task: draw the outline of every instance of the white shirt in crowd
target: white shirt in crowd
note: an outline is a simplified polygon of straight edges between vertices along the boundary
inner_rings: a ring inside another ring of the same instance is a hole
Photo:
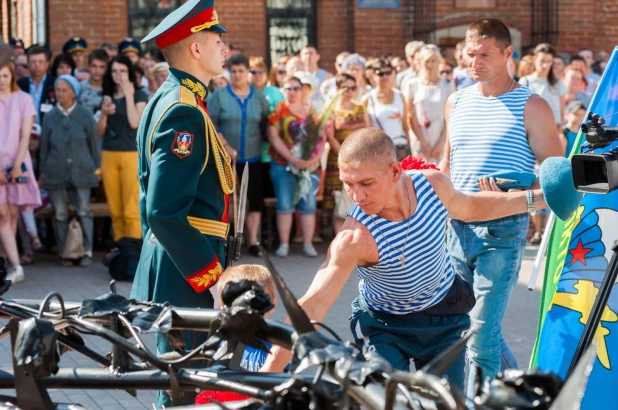
[[[448,98],[455,90],[454,82],[442,77],[437,84],[425,84],[421,77],[416,77],[407,83],[407,87],[401,91],[405,98],[409,98],[413,96],[414,111],[419,123],[425,139],[432,149],[435,147],[445,126],[445,106]],[[417,142],[419,146],[416,150],[412,147],[414,152],[420,152],[420,143]]]
[[[393,103],[386,105],[381,103],[377,97],[377,89],[370,90],[367,105],[367,110],[373,127],[381,129],[390,136],[396,146],[405,145],[408,141],[405,136],[403,126],[404,108],[404,102],[402,94],[399,90],[393,89],[394,95]]]
[[[561,125],[561,107],[560,98],[564,95],[568,93],[568,90],[562,81],[558,80],[554,86],[550,85],[547,78],[543,78],[528,76],[524,76],[519,81],[520,84],[527,87],[547,101],[551,108],[554,115],[556,124]]]

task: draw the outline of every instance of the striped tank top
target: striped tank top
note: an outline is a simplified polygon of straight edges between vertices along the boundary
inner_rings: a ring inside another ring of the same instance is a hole
[[[525,104],[533,92],[528,88],[521,86],[497,97],[486,97],[481,94],[477,86],[471,86],[461,90],[452,108],[448,126],[448,132],[451,149],[450,158],[450,171],[452,182],[457,190],[468,193],[481,191],[475,186],[480,177],[498,171],[533,172],[536,159],[528,143],[523,116]]]
[[[436,304],[448,293],[454,278],[454,270],[446,249],[445,238],[447,211],[425,176],[420,171],[406,171],[405,174],[410,176],[416,192],[417,206],[410,218],[400,222],[389,221],[376,215],[365,214],[357,204],[348,214],[368,228],[378,247],[379,260],[377,264],[370,267],[357,266],[359,278],[359,287],[361,302],[371,310],[398,315],[422,311]],[[405,263],[400,263],[401,251],[404,247]],[[410,223],[409,235],[406,244],[406,231]]]

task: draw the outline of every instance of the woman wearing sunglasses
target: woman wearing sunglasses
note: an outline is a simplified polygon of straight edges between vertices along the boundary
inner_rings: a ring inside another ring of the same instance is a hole
[[[404,100],[400,91],[394,88],[395,76],[395,71],[386,59],[380,59],[371,66],[373,71],[372,75],[375,88],[368,93],[363,99],[363,103],[369,115],[373,127],[383,130],[393,141],[396,147],[398,161],[411,154],[407,130],[406,132],[407,125],[404,121]]]
[[[326,129],[330,150],[328,154],[326,173],[325,177],[323,210],[325,219],[332,219],[335,236],[340,230],[345,220],[333,213],[336,201],[334,191],[341,191],[341,195],[347,195],[343,190],[343,184],[339,177],[338,155],[341,144],[355,130],[371,126],[371,122],[364,106],[354,101],[358,90],[355,78],[348,74],[342,73],[335,77],[337,93],[343,92],[335,104],[335,108]]]
[[[304,198],[300,198],[296,204],[294,200],[296,191],[297,177],[289,167],[292,166],[299,170],[308,169],[312,170],[316,168],[322,153],[318,153],[309,161],[302,160],[292,155],[292,150],[298,142],[294,132],[295,126],[307,116],[309,112],[301,93],[302,85],[298,78],[291,76],[284,78],[283,87],[285,101],[278,104],[269,117],[268,134],[271,145],[270,152],[273,158],[270,170],[270,175],[275,191],[277,216],[276,221],[280,241],[280,245],[276,252],[277,257],[287,257],[289,252],[290,233],[292,225],[293,214],[296,209],[301,215],[301,227],[304,246],[302,251],[306,256],[313,257],[317,256],[317,252],[312,244],[315,228],[315,217],[317,206],[316,196],[319,177],[311,178],[310,196]]]

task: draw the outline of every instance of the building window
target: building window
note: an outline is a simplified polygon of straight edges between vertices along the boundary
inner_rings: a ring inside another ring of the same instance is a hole
[[[496,0],[455,0],[455,7],[458,8],[496,8]]]
[[[290,56],[299,52],[302,48],[308,44],[317,45],[316,16],[316,4],[315,0],[267,0],[267,15],[268,51],[269,63],[276,63],[278,59],[284,56]]]
[[[181,0],[128,0],[129,31],[129,35],[134,38],[140,40],[146,36],[151,31],[169,14],[181,5]]]

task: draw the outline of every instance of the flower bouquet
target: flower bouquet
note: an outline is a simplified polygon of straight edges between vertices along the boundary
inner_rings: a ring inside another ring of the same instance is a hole
[[[307,161],[311,160],[321,153],[326,141],[327,137],[325,130],[329,118],[335,106],[336,101],[344,91],[340,91],[324,109],[321,113],[311,110],[309,114],[302,120],[298,121],[291,121],[288,126],[289,135],[293,137],[296,143],[292,148],[290,152],[297,158]],[[311,178],[319,178],[311,173],[318,167],[318,163],[310,167],[300,170],[289,164],[290,171],[295,174],[298,178],[294,200],[295,205],[301,199],[307,200],[311,190]]]
[[[432,169],[439,170],[435,164],[431,163],[426,163],[423,158],[410,155],[400,161],[403,171],[414,170]]]

